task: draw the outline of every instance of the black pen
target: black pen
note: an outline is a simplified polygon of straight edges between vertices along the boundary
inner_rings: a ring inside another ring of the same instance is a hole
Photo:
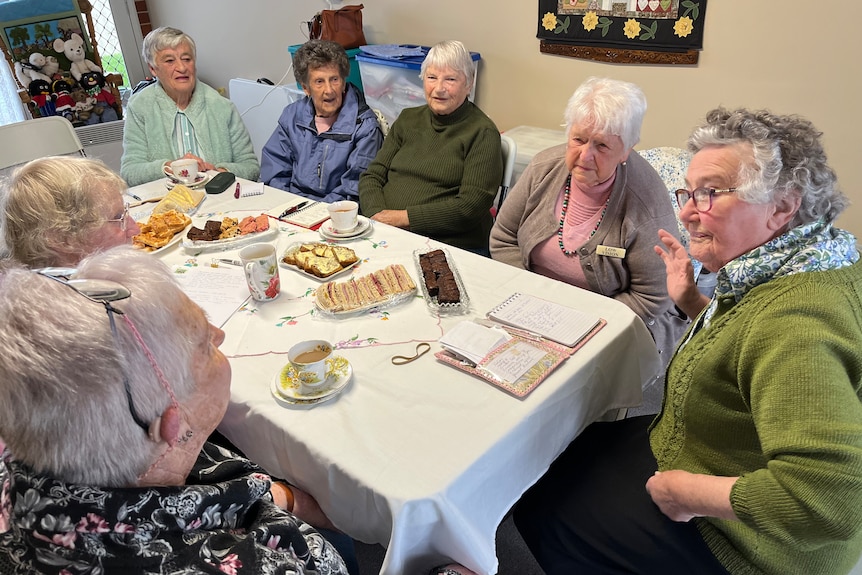
[[[298,204],[291,207],[285,210],[279,217],[279,219],[283,218],[293,213],[306,206],[310,202],[304,201]]]

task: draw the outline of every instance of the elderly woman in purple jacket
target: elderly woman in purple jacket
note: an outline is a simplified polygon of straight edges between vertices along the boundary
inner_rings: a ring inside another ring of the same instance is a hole
[[[310,40],[299,48],[294,57],[294,74],[307,96],[284,109],[274,132],[262,150],[261,179],[265,184],[312,199],[327,202],[349,199],[358,200],[358,182],[360,176],[374,158],[383,141],[383,135],[374,112],[368,106],[361,91],[347,81],[350,70],[348,55],[338,43],[322,40]]]

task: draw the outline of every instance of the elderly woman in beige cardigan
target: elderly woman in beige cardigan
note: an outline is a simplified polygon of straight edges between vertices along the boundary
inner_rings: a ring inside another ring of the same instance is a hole
[[[589,78],[572,94],[565,112],[567,143],[545,150],[535,156],[502,205],[490,235],[491,258],[608,296],[623,302],[642,318],[651,332],[666,365],[687,322],[668,297],[664,269],[653,248],[657,243],[658,229],[678,230],[677,221],[666,187],[653,168],[632,149],[638,141],[647,100],[635,84],[603,78]]]

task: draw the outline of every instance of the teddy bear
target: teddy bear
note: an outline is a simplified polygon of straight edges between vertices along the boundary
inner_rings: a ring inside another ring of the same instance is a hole
[[[88,72],[102,72],[101,68],[86,58],[83,39],[78,33],[73,33],[70,39],[65,41],[61,38],[55,39],[53,46],[56,52],[65,54],[71,63],[70,71],[75,80],[79,82],[83,73]]]
[[[77,121],[72,124],[81,125],[89,125],[101,122],[101,114],[105,107],[97,105],[96,99],[79,86],[73,88],[70,94],[75,102],[74,113]]]
[[[28,88],[28,92],[32,103],[38,110],[40,117],[46,117],[56,115],[56,109],[51,91],[51,85],[45,80],[38,79],[30,82]]]
[[[119,119],[117,111],[117,102],[115,97],[109,90],[105,88],[105,79],[102,73],[96,72],[89,72],[82,74],[80,81],[81,87],[100,104],[105,108],[101,121],[105,122],[112,121]]]
[[[35,52],[30,55],[28,60],[15,62],[15,75],[21,85],[29,87],[30,83],[35,80],[43,80],[48,82],[52,81],[51,75],[58,70],[53,70],[50,75],[43,69],[47,62],[46,58],[41,53]],[[59,63],[56,68],[59,69]]]

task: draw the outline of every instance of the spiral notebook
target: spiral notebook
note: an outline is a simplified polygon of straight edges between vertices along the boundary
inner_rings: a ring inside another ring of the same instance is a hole
[[[535,334],[568,347],[574,347],[604,321],[599,316],[527,294],[517,292],[487,313],[487,317],[500,323]]]
[[[309,201],[301,208],[282,217],[281,216],[286,210],[302,203],[297,200],[279,206],[268,211],[267,214],[288,223],[314,230],[318,228],[323,222],[329,219],[328,203],[316,201]]]

